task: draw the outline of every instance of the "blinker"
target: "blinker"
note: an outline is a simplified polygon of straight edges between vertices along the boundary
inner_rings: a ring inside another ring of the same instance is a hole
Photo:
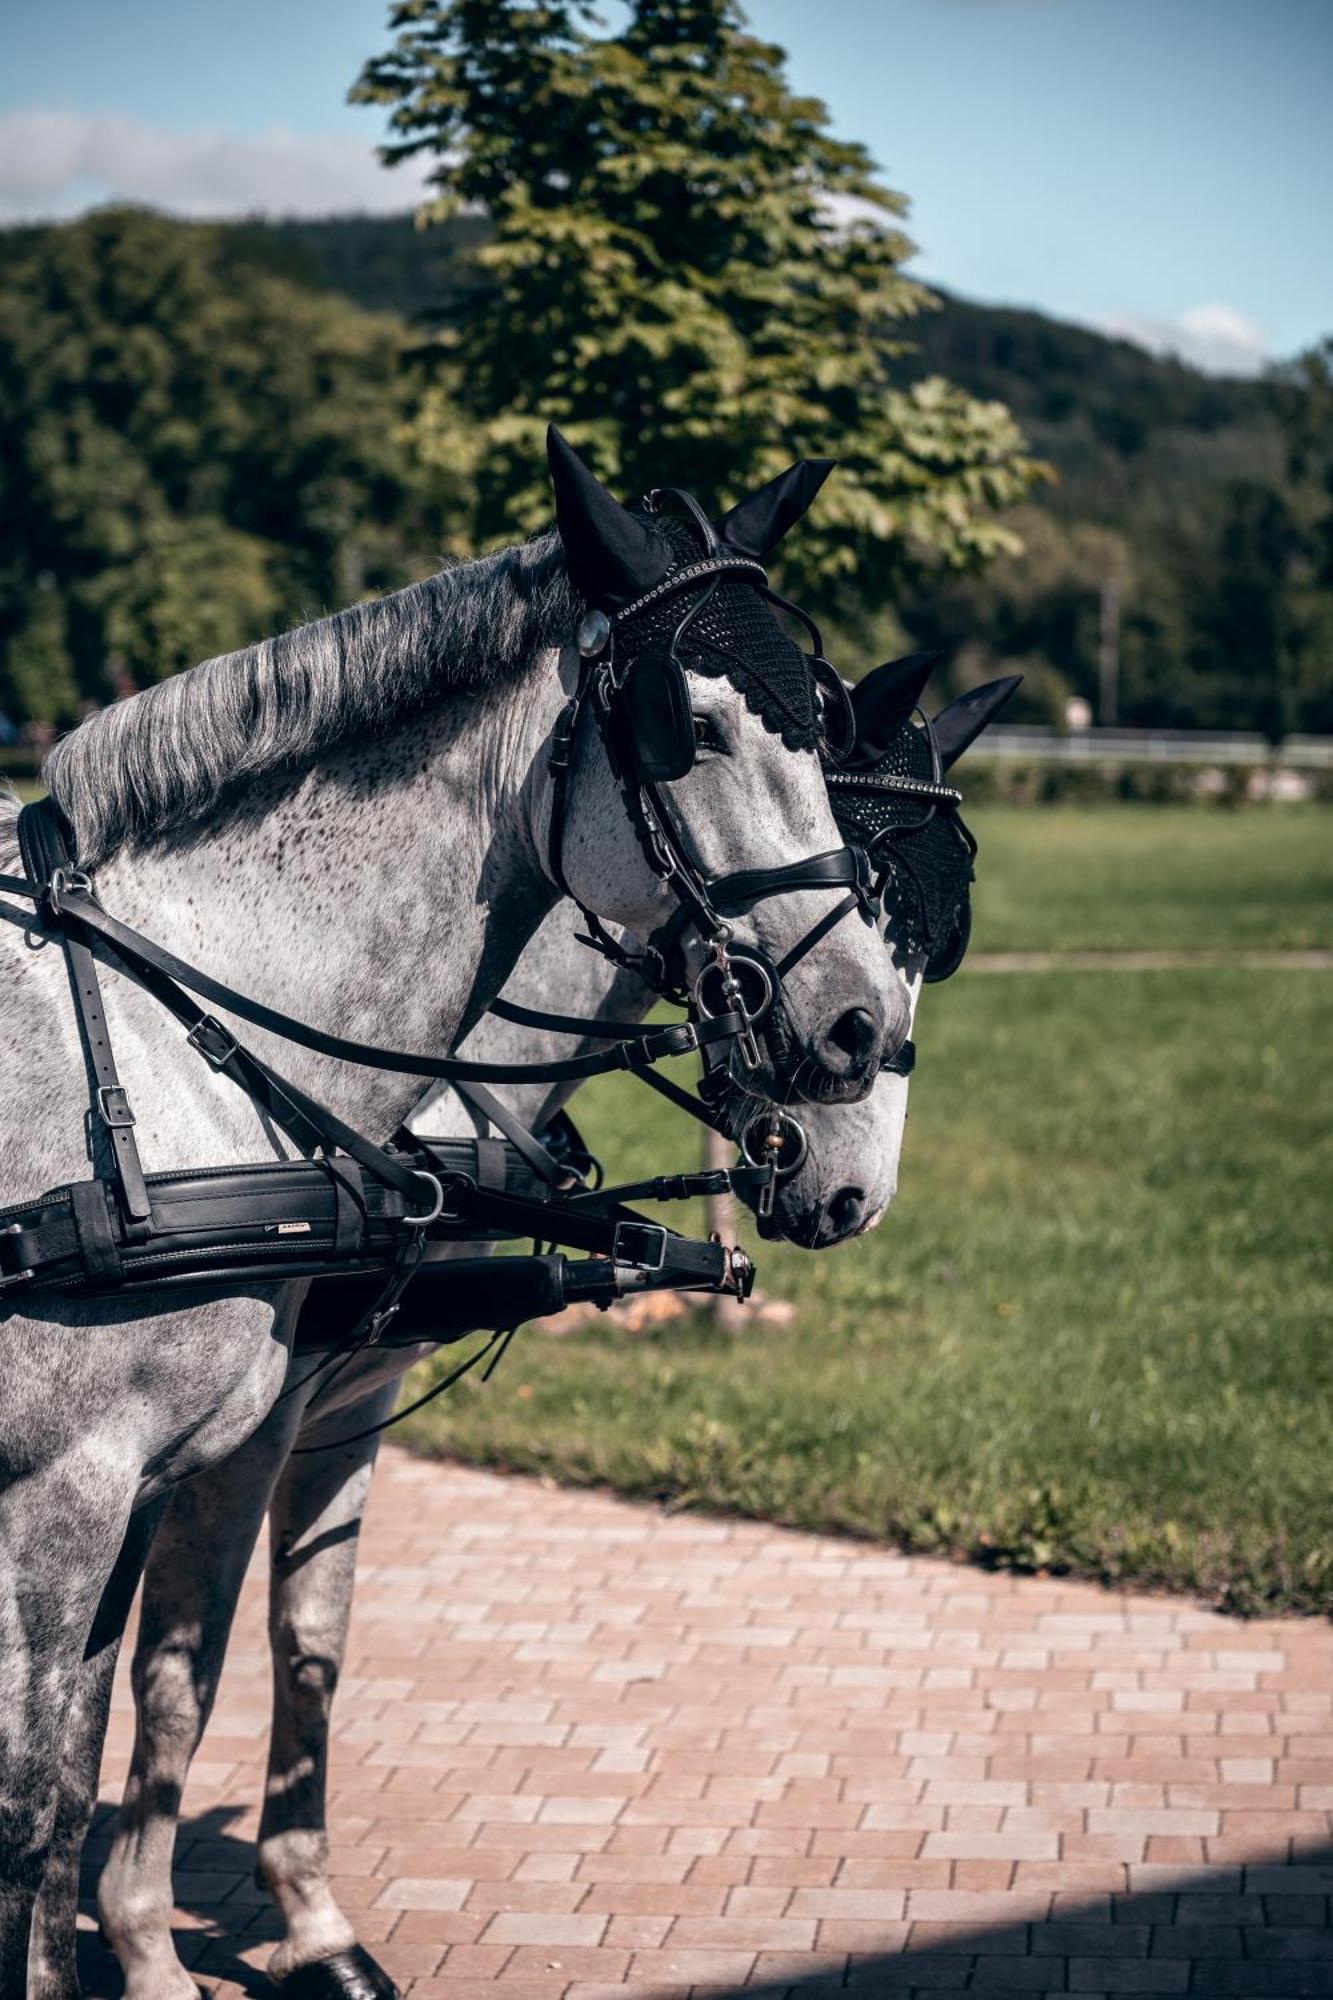
[[[676,658],[659,651],[646,651],[637,657],[615,699],[615,722],[619,753],[627,774],[638,784],[657,784],[681,779],[694,767],[696,748],[694,716],[684,672]]]

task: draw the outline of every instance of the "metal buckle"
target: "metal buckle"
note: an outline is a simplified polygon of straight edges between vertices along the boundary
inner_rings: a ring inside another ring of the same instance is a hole
[[[668,1057],[678,1057],[697,1052],[700,1046],[697,1025],[691,1021],[667,1024],[649,1036],[643,1037],[637,1045],[629,1045],[637,1048],[648,1062],[655,1062]]]
[[[98,1109],[104,1125],[113,1130],[126,1129],[135,1126],[136,1119],[123,1086],[117,1084],[100,1087],[98,1091]]]
[[[640,1222],[618,1222],[614,1229],[612,1245],[612,1262],[636,1265],[652,1271],[660,1271],[665,1267],[667,1251],[668,1233],[664,1226]]]
[[[238,1051],[238,1045],[234,1038],[216,1018],[205,1014],[186,1035],[187,1043],[205,1058],[213,1069],[220,1071]]]
[[[20,1236],[23,1232],[22,1224],[15,1222],[0,1230],[0,1292],[31,1279],[34,1271],[29,1267],[10,1272],[3,1272],[4,1255],[3,1250],[3,1238]]]

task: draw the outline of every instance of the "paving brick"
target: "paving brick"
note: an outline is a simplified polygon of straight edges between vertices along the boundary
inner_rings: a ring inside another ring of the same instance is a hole
[[[1168,1995],[1187,1992],[1190,1987],[1191,1966],[1185,1961],[1153,1961],[1138,1959],[1108,1960],[1104,1958],[1079,1957],[1070,1960],[1067,1967],[1068,1987],[1071,1992],[1080,1993]],[[1211,1989],[1204,1986],[1197,1990],[1206,1993]]]
[[[497,1944],[557,1946],[566,1945],[598,1945],[609,1921],[607,1916],[599,1913],[587,1915],[520,1911],[496,1913],[482,1934],[482,1942]]]
[[[693,1987],[710,1982],[744,1984],[752,1969],[756,1954],[745,1950],[708,1949],[666,1948],[636,1952],[631,1959],[630,1978],[636,1980],[650,1980],[666,1984],[686,1984]]]
[[[743,1988],[834,1996],[972,1991],[990,1994],[1333,1996],[1333,1632],[1312,1622],[1233,1623],[1190,1604],[1106,1593],[1084,1584],[962,1572],[954,1566],[750,1524],[678,1516],[408,1458],[387,1450],[359,1547],[361,1588],[334,1725],[331,1794],[335,1894],[413,2000],[737,2000]],[[268,1730],[264,1576],[258,1562],[247,1580],[212,1728],[192,1774],[178,1854],[179,1951],[223,2000],[254,1991],[280,1926],[248,1876]],[[115,1698],[103,1795],[109,1807],[133,1737],[123,1672]],[[89,1936],[89,2000],[120,1990]],[[105,1856],[111,1820],[102,1811],[89,1861]]]

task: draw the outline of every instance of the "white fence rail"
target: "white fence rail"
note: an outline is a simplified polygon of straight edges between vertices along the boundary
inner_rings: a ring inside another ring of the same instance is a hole
[[[976,758],[1021,759],[1068,762],[1136,762],[1213,767],[1224,765],[1259,768],[1275,767],[1298,771],[1333,769],[1333,737],[1291,736],[1275,748],[1261,734],[1193,731],[1094,728],[1065,732],[1037,725],[996,724],[988,728],[969,755]]]

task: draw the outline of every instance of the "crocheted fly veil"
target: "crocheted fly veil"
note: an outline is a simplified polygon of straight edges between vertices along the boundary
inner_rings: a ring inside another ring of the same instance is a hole
[[[869,763],[858,763],[854,753],[832,794],[834,817],[848,842],[865,847],[881,877],[887,932],[910,977],[921,969],[928,984],[944,978],[956,969],[966,949],[971,921],[970,891],[976,847],[955,806],[922,795],[876,788],[874,781],[892,777],[929,783],[938,776],[928,727],[905,723],[881,756]]]
[[[617,643],[631,659],[649,652],[670,654],[677,631],[686,621],[675,653],[683,668],[707,676],[726,676],[745,699],[748,708],[792,750],[816,749],[822,738],[821,710],[810,658],[792,639],[761,590],[745,576],[723,574],[700,588],[664,596],[623,622]],[[706,553],[700,531],[691,520],[664,514],[653,519],[658,534],[670,546],[677,569],[697,560]]]

